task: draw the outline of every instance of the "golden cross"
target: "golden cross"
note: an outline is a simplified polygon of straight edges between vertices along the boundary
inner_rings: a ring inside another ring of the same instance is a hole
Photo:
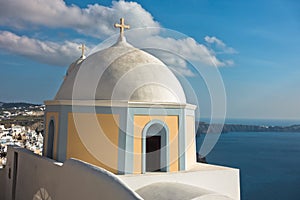
[[[81,49],[82,52],[81,57],[84,57],[84,52],[86,49],[85,44],[81,43],[83,44],[78,48]]]
[[[116,24],[118,23],[114,24],[115,29],[116,28],[120,28],[120,35],[123,36],[124,34],[124,29],[128,29],[131,27],[129,25],[125,25],[124,20],[124,18],[120,18],[120,24]]]

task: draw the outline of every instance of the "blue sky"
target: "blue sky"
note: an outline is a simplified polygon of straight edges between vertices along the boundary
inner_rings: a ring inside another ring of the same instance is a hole
[[[157,26],[174,30],[182,33],[194,39],[197,43],[196,50],[199,45],[203,45],[211,52],[210,56],[218,62],[218,67],[224,82],[227,98],[227,117],[236,118],[269,118],[300,119],[300,63],[300,3],[296,0],[266,0],[238,1],[204,0],[154,1],[140,0],[135,3],[130,2],[92,1],[84,1],[68,0],[64,2],[59,0],[45,1],[30,0],[22,2],[15,0],[6,1],[0,0],[0,101],[9,102],[22,101],[40,103],[47,99],[53,99],[62,81],[68,66],[73,60],[80,56],[78,46],[82,41],[91,48],[117,31],[106,27],[118,21],[121,14],[127,16],[128,21],[132,27]],[[206,93],[200,88],[197,92],[198,99],[207,99]],[[203,100],[202,107],[203,115],[209,116],[209,109],[205,108],[206,100]],[[194,85],[198,84],[197,77],[187,77]],[[206,58],[199,58],[200,63]]]

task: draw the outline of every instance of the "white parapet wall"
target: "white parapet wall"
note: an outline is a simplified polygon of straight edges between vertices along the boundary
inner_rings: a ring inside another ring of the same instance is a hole
[[[220,194],[236,200],[240,200],[240,188],[239,169],[237,169],[226,167],[207,164],[197,163],[194,167],[187,171],[178,172],[174,173],[164,173],[156,172],[148,173],[141,175],[119,175],[119,178],[123,180],[129,187],[136,191],[145,186],[161,182],[167,182],[180,183],[193,186],[204,189],[216,194]]]
[[[8,156],[6,168],[0,170],[0,185],[1,189],[0,196],[0,200],[36,200],[40,199],[55,200],[63,200],[70,199],[74,200],[89,199],[141,199],[141,197],[129,188],[115,175],[103,169],[91,165],[78,160],[72,159],[65,161],[64,164],[55,162],[56,161],[40,156],[36,155],[26,149],[10,146],[8,150]]]
[[[132,175],[115,175],[103,169],[75,159],[70,159],[62,163],[34,154],[28,150],[14,146],[10,146],[8,150],[7,164],[4,169],[0,169],[0,200],[36,200],[40,199],[57,200],[63,200],[70,199],[74,200],[89,199],[143,199],[138,193],[149,185],[149,187],[143,190],[146,191],[154,187],[164,185],[169,182],[178,184],[175,187],[181,187],[180,184],[185,184],[189,188],[188,186],[194,187],[198,192],[203,190],[205,194],[209,194],[207,199],[212,199],[222,196],[226,199],[240,199],[239,169],[203,164],[198,163],[188,171],[169,173],[160,173],[160,172]]]

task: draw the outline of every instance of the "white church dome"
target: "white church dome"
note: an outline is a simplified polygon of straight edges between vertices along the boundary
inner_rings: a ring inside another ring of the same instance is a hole
[[[114,45],[106,49],[97,52],[89,56],[83,62],[77,62],[76,66],[71,66],[66,77],[57,94],[54,100],[111,100],[137,102],[162,103],[186,103],[186,99],[185,94],[181,85],[177,78],[165,64],[157,58],[146,52],[138,49],[127,43],[125,38],[120,37],[119,41]]]

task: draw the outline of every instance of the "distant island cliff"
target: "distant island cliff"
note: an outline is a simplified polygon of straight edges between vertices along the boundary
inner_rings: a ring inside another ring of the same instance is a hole
[[[230,124],[224,124],[223,128],[220,124],[210,124],[203,122],[198,122],[198,125],[197,134],[216,133],[220,132],[224,133],[233,132],[299,132],[300,134],[300,125],[283,126],[279,126],[253,125]]]

